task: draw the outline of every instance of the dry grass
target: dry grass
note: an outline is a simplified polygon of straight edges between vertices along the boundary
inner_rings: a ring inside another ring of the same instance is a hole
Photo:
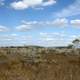
[[[80,54],[79,56],[80,50],[64,49],[52,49],[52,50],[40,48],[39,49],[27,48],[1,48],[0,51],[0,80],[80,80]],[[34,56],[33,54],[34,52]],[[29,53],[30,52],[32,53]]]

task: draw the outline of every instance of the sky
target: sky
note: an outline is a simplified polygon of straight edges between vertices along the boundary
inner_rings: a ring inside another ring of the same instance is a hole
[[[77,38],[80,38],[80,0],[0,0],[0,46],[19,46],[30,45],[47,46],[66,46],[72,43],[73,40]]]

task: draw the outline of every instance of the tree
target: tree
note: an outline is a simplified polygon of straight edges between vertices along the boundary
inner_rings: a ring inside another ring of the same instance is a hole
[[[80,40],[78,39],[76,39],[72,41],[73,45],[73,48],[80,48]]]
[[[69,43],[68,48],[72,48],[73,46],[74,45],[70,44]]]
[[[71,42],[73,43],[77,43],[75,42],[79,43],[80,41],[79,39],[76,39]]]

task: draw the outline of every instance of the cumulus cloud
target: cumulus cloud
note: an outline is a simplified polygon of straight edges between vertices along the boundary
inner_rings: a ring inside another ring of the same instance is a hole
[[[22,24],[29,25],[32,27],[36,27],[37,25],[37,29],[39,25],[40,26],[46,27],[44,26],[53,27],[58,27],[56,28],[61,27],[62,28],[69,27],[70,26],[74,28],[75,25],[75,29],[76,28],[80,26],[80,19],[74,19],[70,20],[66,18],[59,18],[49,21],[28,21],[22,20]]]
[[[7,27],[0,25],[0,32],[5,32],[9,30]]]
[[[71,20],[70,22],[72,26],[78,26],[79,28],[80,24],[80,19],[75,19],[77,20]]]
[[[0,42],[1,40],[4,41],[2,40],[8,41],[6,40],[12,41],[16,41],[14,40],[18,41],[21,40],[22,41],[26,41],[32,39],[32,36],[28,35],[24,35],[12,34],[3,34],[5,35],[0,35]]]
[[[54,5],[53,4],[57,2],[54,0],[48,0],[48,1],[43,3],[42,6]]]
[[[57,18],[57,19],[50,21],[28,21],[22,20],[22,24],[29,25],[34,26],[32,27],[37,26],[37,27],[40,26],[47,26],[51,27],[49,26],[56,27],[63,27],[68,25],[68,19],[64,18]]]
[[[54,0],[49,0],[45,2],[42,0],[20,0],[22,1],[17,1],[13,2],[10,4],[12,8],[14,8],[16,10],[22,10],[30,7],[39,6],[46,6],[51,5],[57,2]]]
[[[24,32],[34,29],[38,29],[40,26],[40,29],[42,25],[42,29],[44,27],[45,29],[47,25],[49,28],[51,27],[55,27],[59,28],[57,27],[61,28],[59,27],[63,28],[71,26],[71,27],[75,26],[75,28],[79,27],[80,23],[80,19],[69,20],[66,18],[59,18],[55,19],[51,21],[28,21],[22,20],[21,22],[22,24],[16,27],[16,30],[19,31]],[[56,33],[55,33],[56,35],[58,34]],[[46,33],[45,32],[45,34],[46,34]],[[64,35],[63,34],[63,36],[64,36]]]
[[[32,38],[32,36],[30,35],[21,35],[14,33],[12,34],[4,34],[0,35],[0,45],[3,46],[17,46],[27,44],[31,42]]]
[[[56,36],[61,34],[58,32],[49,33],[45,32],[40,32],[40,36],[48,36],[46,37],[51,36],[56,35]]]
[[[80,0],[75,0],[74,3],[73,3],[67,7],[62,9],[62,10],[55,14],[57,18],[58,17],[67,17],[80,14]]]
[[[58,19],[60,18],[56,19],[52,22],[53,26],[61,26],[59,27],[63,26],[62,27],[67,25],[68,24],[68,20],[65,18]]]
[[[4,4],[4,0],[0,0],[0,6],[3,6]]]
[[[24,32],[32,29],[31,26],[32,25],[23,24],[18,26],[15,28],[19,31]]]
[[[41,39],[42,38],[51,38],[49,39],[54,38],[55,39],[56,38],[58,40],[62,39],[62,38],[67,36],[65,33],[61,32],[52,32],[54,33],[50,32],[51,33],[44,32],[40,32]]]
[[[29,35],[25,36],[26,35],[20,37],[23,41],[27,41],[32,39],[32,36]]]
[[[66,32],[60,31],[62,32],[40,32],[40,36],[39,43],[43,45],[52,46],[68,46],[66,45],[71,44],[74,39],[80,36],[80,35],[74,34],[70,35]]]
[[[10,41],[15,39],[15,37],[11,35],[0,35],[0,41]]]
[[[23,24],[30,25],[35,24],[39,24],[41,22],[35,21],[28,21],[22,20],[21,23]]]

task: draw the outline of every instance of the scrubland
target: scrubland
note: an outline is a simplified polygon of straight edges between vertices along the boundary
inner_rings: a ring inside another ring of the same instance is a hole
[[[61,49],[57,48],[51,48],[35,47],[8,47],[6,48],[0,48],[0,80],[80,80],[80,49],[75,49],[59,48]]]

